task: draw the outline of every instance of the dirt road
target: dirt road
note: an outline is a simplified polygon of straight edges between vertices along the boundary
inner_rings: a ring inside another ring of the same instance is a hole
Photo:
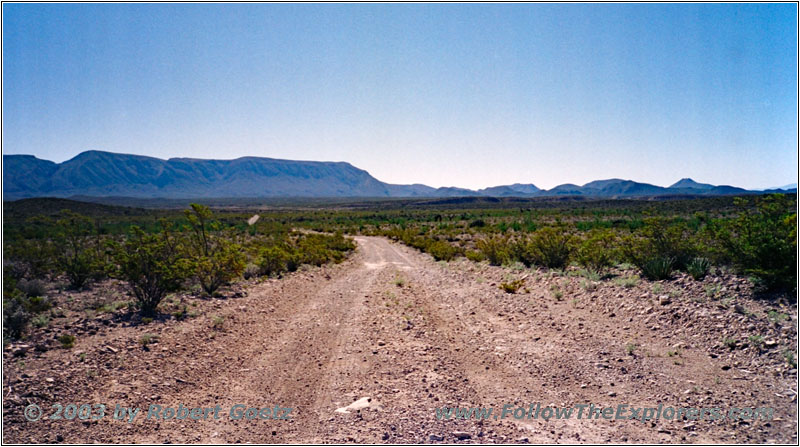
[[[746,370],[727,356],[714,354],[702,334],[708,332],[701,321],[686,326],[687,317],[663,320],[656,330],[645,300],[640,305],[627,295],[642,293],[604,285],[595,291],[564,285],[564,299],[553,300],[550,289],[558,278],[460,261],[447,264],[381,238],[357,237],[359,250],[342,264],[304,271],[250,286],[245,297],[201,301],[202,315],[194,319],[153,323],[147,328],[121,326],[100,331],[96,336],[79,340],[74,352],[51,351],[8,369],[3,393],[13,396],[28,379],[46,390],[4,408],[6,442],[299,443],[350,442],[383,443],[448,442],[797,442],[795,401],[790,392],[796,376]],[[497,416],[505,404],[528,408],[531,403],[566,408],[577,404],[682,407],[773,407],[777,421],[585,420],[528,419],[438,420],[435,409],[452,406],[493,408]],[[18,411],[31,401],[48,408],[51,403],[106,403],[109,415],[117,405],[142,409],[131,424],[107,416],[98,421],[25,421]],[[146,420],[150,405],[221,408],[218,420]],[[231,420],[229,410],[236,404],[259,408],[291,409],[286,420]],[[497,284],[508,276],[525,277],[526,289],[511,295],[500,291]],[[156,334],[159,340],[145,351],[136,342],[144,331]],[[24,371],[46,371],[52,371],[24,379]]]

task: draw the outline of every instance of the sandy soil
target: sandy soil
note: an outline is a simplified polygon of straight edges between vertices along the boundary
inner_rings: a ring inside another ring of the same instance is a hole
[[[118,321],[97,323],[93,334],[79,337],[74,349],[21,350],[13,346],[4,352],[3,405],[3,442],[128,443],[436,443],[574,443],[627,442],[732,443],[797,442],[796,370],[786,364],[781,353],[796,346],[796,306],[776,309],[791,314],[789,321],[773,321],[764,316],[777,305],[740,299],[726,303],[704,299],[704,286],[684,277],[665,285],[660,296],[645,281],[629,289],[608,280],[587,286],[586,280],[459,261],[438,264],[428,256],[381,238],[357,237],[359,250],[342,264],[311,269],[248,286],[242,296],[198,301],[200,316],[182,321],[171,319],[140,325]],[[439,407],[493,407],[496,415],[507,404],[528,407],[530,403],[563,407],[575,404],[692,407],[773,407],[773,421],[716,420],[675,421],[515,419],[438,421],[434,410]],[[33,402],[50,414],[52,403],[105,403],[107,415],[99,421],[25,420],[22,409]],[[150,405],[222,408],[219,420],[146,420]],[[228,413],[235,403],[251,407],[292,408],[288,420],[231,420]],[[115,405],[142,409],[132,423],[112,419]],[[525,277],[525,287],[516,294],[503,293],[497,285],[504,280]],[[144,348],[138,343],[144,333],[156,334],[158,342]],[[731,349],[720,341],[733,337],[742,345]],[[757,334],[764,340],[747,346],[747,336]],[[724,280],[724,287],[739,288],[736,278]],[[553,285],[564,293],[554,299]]]

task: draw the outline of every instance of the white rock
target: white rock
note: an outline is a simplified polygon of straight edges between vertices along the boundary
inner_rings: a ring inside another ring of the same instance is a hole
[[[364,408],[370,407],[371,399],[370,397],[363,397],[345,407],[337,408],[334,412],[348,414],[352,411],[356,411],[360,410]]]

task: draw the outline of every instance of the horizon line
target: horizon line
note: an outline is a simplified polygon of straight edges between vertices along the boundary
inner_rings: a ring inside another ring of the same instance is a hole
[[[501,184],[496,184],[479,188],[470,188],[452,185],[446,186],[432,186],[428,184],[419,182],[403,183],[390,183],[379,179],[365,169],[359,167],[348,161],[290,159],[251,155],[247,155],[234,158],[213,158],[179,157],[160,158],[155,156],[94,149],[89,149],[80,152],[71,157],[59,162],[42,158],[34,154],[14,153],[10,154],[2,153],[3,157],[8,156],[31,156],[39,160],[48,161],[58,165],[64,164],[86,153],[103,153],[117,155],[133,156],[154,159],[162,161],[178,160],[182,159],[208,161],[234,161],[247,158],[294,162],[327,163],[344,163],[363,171],[377,180],[390,185],[412,186],[419,185],[439,189],[460,189],[478,192],[482,190],[497,187],[519,185],[531,185],[542,191],[549,191],[560,186],[571,185],[582,187],[592,182],[613,180],[628,181],[665,188],[669,188],[676,183],[686,179],[699,184],[705,184],[717,187],[734,187],[752,191],[763,191],[782,188],[791,185],[796,185],[798,181],[784,183],[783,186],[774,186],[758,188],[746,188],[728,184],[714,184],[698,181],[690,177],[682,177],[669,185],[665,185],[617,177],[599,178],[582,184],[570,182],[560,183],[550,188],[542,188],[530,181],[517,181]]]

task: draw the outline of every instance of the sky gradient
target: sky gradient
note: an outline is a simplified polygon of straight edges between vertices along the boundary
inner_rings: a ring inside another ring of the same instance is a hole
[[[337,5],[283,4],[35,5],[3,4],[3,154],[30,154],[59,163],[89,149],[160,157],[233,158],[247,155],[302,160],[347,161],[385,182],[475,188],[514,183],[533,183],[542,188],[616,177],[668,186],[684,176],[708,183],[754,188],[778,186],[797,181],[797,7],[793,4],[661,4]]]

